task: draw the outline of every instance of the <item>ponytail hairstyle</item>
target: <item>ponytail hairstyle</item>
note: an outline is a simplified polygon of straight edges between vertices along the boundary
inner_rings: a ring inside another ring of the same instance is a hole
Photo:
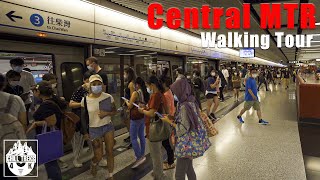
[[[147,91],[147,89],[144,81],[141,77],[137,77],[135,81],[135,85],[136,84],[140,86],[143,93],[145,103],[146,102],[148,102],[150,98],[150,95]]]
[[[164,93],[164,88],[161,81],[155,76],[152,76],[148,79],[147,84],[155,84],[158,89],[161,93]]]
[[[40,95],[44,96],[49,97],[54,95],[54,91],[53,90],[50,82],[48,81],[42,81],[37,84],[35,89],[38,90],[39,90],[40,94]]]

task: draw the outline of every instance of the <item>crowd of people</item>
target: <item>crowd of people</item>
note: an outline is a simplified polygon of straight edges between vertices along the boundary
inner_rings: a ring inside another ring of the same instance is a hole
[[[161,180],[168,179],[164,173],[165,170],[176,168],[175,179],[180,180],[187,176],[189,180],[196,180],[196,174],[193,169],[193,159],[201,156],[211,145],[206,132],[206,128],[200,114],[203,110],[213,122],[217,120],[216,114],[220,101],[225,101],[224,92],[228,89],[233,89],[235,102],[239,102],[240,89],[245,90],[245,100],[244,107],[237,117],[240,123],[244,123],[241,115],[252,107],[256,110],[260,124],[268,124],[261,116],[261,111],[257,93],[263,84],[268,92],[269,83],[277,84],[284,83],[287,90],[291,76],[295,82],[296,73],[286,68],[269,68],[261,69],[251,68],[248,71],[245,67],[228,69],[223,65],[222,70],[210,68],[206,77],[201,77],[201,72],[194,70],[192,76],[185,74],[181,68],[176,70],[176,79],[172,83],[172,79],[164,74],[159,77],[152,75],[147,80],[137,76],[134,70],[129,67],[124,70],[124,79],[126,83],[124,91],[123,104],[121,110],[122,117],[130,136],[124,140],[133,148],[136,161],[131,168],[136,169],[146,161],[146,145],[148,144],[152,161],[154,178]],[[43,81],[36,84],[31,73],[23,69],[24,61],[20,58],[12,59],[10,63],[12,70],[0,75],[0,95],[1,101],[12,103],[12,107],[8,112],[20,122],[26,134],[35,130],[36,134],[41,134],[44,125],[60,129],[65,111],[69,109],[81,119],[75,125],[75,133],[71,142],[73,150],[73,165],[77,168],[84,166],[79,158],[86,141],[90,150],[94,155],[91,161],[91,172],[92,176],[97,176],[97,166],[106,167],[105,179],[113,179],[114,163],[113,147],[115,143],[114,128],[111,117],[118,113],[114,98],[108,92],[108,82],[107,75],[99,65],[98,58],[92,57],[85,60],[88,71],[83,74],[83,85],[74,90],[70,102],[57,95],[57,79],[55,75],[49,73],[43,76]],[[67,165],[61,160],[58,159],[45,163],[48,179],[58,180],[62,179],[61,168]],[[161,148],[166,149],[167,161],[163,162]],[[201,95],[205,95],[206,103],[206,112],[202,106]],[[34,122],[29,121],[29,111],[33,115]],[[6,166],[6,173],[11,173]],[[106,154],[106,160],[104,156],[104,147]]]

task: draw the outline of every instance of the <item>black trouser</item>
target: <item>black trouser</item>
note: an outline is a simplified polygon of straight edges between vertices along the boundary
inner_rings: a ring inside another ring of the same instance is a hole
[[[29,110],[31,106],[32,103],[28,104],[25,105],[26,110],[27,122],[27,128],[29,125]]]
[[[225,86],[222,86],[219,88],[220,92],[220,98],[223,102],[224,100],[224,96],[223,91]]]
[[[268,90],[268,86],[266,81],[262,82],[261,80],[259,83],[258,90],[259,90],[261,85],[264,84],[265,84],[266,90]]]
[[[199,89],[195,89],[195,95],[196,101],[200,109],[201,111],[202,109],[200,97],[201,91]]]
[[[165,149],[167,153],[167,156],[168,164],[171,165],[174,163],[174,152],[170,144],[170,140],[168,139],[163,141],[162,140],[162,145]]]
[[[60,168],[58,162],[58,160],[55,160],[44,164],[46,171],[47,171],[48,179],[57,180],[62,180],[62,177]]]

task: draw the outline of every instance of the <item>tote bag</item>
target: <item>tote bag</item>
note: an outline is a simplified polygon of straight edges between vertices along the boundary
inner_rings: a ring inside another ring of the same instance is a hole
[[[56,130],[52,127],[50,132],[47,132],[47,126],[45,123],[42,130],[42,134],[40,134],[36,135],[36,139],[38,140],[38,163],[39,165],[44,164],[51,161],[56,160],[63,156],[64,152],[63,151],[63,136],[61,131],[60,130]]]

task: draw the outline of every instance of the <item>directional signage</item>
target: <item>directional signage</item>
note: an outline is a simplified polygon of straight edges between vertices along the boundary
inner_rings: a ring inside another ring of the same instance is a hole
[[[43,11],[30,8],[1,1],[0,2],[0,27],[0,32],[8,31],[8,27],[15,28],[15,31],[21,31],[25,32],[30,31],[37,31],[47,33],[54,33],[54,35],[71,36],[69,37],[85,38],[94,39],[94,22],[90,22],[77,19]]]

